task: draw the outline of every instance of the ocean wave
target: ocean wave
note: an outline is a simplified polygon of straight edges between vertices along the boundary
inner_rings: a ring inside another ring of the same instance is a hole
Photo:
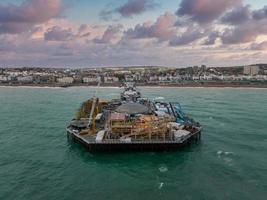
[[[165,166],[161,166],[160,168],[159,166],[159,171],[163,173],[168,171],[168,168]]]
[[[160,182],[159,185],[159,187],[157,188],[161,189],[163,187],[164,183],[162,182]]]

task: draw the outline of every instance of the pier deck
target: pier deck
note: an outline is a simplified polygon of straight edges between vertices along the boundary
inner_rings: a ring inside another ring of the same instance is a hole
[[[114,139],[110,140],[97,141],[96,142],[95,137],[88,135],[79,135],[79,133],[74,133],[71,129],[67,129],[68,134],[73,140],[78,142],[80,143],[90,151],[119,151],[123,150],[128,151],[134,150],[135,151],[146,151],[144,150],[158,151],[177,150],[192,143],[193,141],[197,141],[200,140],[201,136],[201,130],[199,130],[178,141],[174,140],[157,140],[153,139],[149,140],[150,139],[144,140],[132,140],[128,142]]]

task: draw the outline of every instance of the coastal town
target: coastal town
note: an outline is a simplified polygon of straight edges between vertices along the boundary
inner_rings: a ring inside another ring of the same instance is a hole
[[[137,67],[125,67],[103,68],[69,69],[70,68],[31,68],[27,67],[19,68],[0,68],[0,85],[5,86],[40,86],[59,87],[82,86],[94,86],[100,84],[100,86],[119,86],[124,82],[130,82],[134,81],[138,86],[175,86],[180,87],[184,86],[201,87],[223,86],[238,87],[267,87],[267,64],[257,64],[255,65],[233,67],[208,67],[204,65],[183,68],[169,67],[155,67],[151,66]]]

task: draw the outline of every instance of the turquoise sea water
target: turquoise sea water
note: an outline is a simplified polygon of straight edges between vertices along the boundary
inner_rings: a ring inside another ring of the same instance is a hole
[[[7,200],[20,199],[24,200],[49,199],[117,199],[144,199],[148,200],[167,199],[267,199],[267,90],[261,89],[231,89],[201,88],[197,89],[189,88],[170,88],[159,89],[141,88],[143,95],[151,98],[161,96],[172,101],[179,101],[187,112],[204,126],[201,143],[189,147],[180,152],[150,153],[91,154],[78,144],[74,144],[68,141],[66,136],[65,127],[83,101],[90,97],[94,93],[94,88],[68,88],[64,89],[36,88],[0,88],[0,199]],[[118,97],[120,89],[112,88],[101,88],[98,93],[100,97],[109,99]]]

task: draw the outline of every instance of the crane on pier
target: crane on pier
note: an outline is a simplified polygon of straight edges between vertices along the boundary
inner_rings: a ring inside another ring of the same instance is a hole
[[[96,107],[97,103],[98,105],[99,98],[98,100],[97,95],[98,89],[100,85],[100,81],[99,81],[93,96],[93,100],[91,109],[90,113],[87,127],[90,128],[92,128],[92,126],[94,122],[95,118],[94,120],[94,115]]]

